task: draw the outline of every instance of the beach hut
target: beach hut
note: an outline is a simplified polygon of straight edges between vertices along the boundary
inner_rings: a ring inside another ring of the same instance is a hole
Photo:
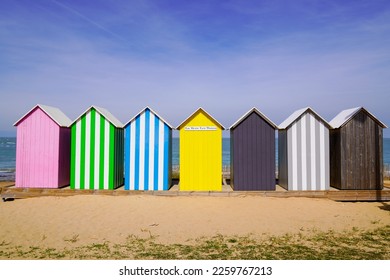
[[[91,106],[71,124],[71,180],[70,185],[72,189],[113,189],[123,184],[124,158],[124,137],[123,124],[112,115],[107,109]]]
[[[329,124],[334,128],[330,132],[330,164],[331,162],[330,182],[332,187],[345,190],[357,190],[361,189],[374,190],[383,189],[383,129],[388,127],[363,107],[357,107],[340,112]]]
[[[70,137],[70,130],[68,127],[71,121],[64,113],[57,108],[44,105],[37,105],[14,124],[17,128],[16,157],[16,168],[15,183],[16,187],[37,188],[58,188],[69,184]]]
[[[177,127],[179,131],[180,139],[180,191],[222,191],[222,132],[225,128],[209,114],[204,109],[199,108]]]
[[[275,133],[276,125],[256,108],[252,108],[234,123],[230,128],[230,170],[231,185],[234,190],[242,191],[275,190]]]
[[[278,141],[279,185],[289,190],[328,190],[330,186],[329,180],[329,132],[330,126],[326,121],[310,108],[305,108],[296,111],[279,125]]]
[[[125,190],[167,190],[171,187],[172,143],[172,126],[162,118],[154,111],[147,107],[129,121],[125,126]]]

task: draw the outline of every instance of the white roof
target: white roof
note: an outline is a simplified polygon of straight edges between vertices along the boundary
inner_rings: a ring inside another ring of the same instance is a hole
[[[240,118],[232,125],[231,125],[229,129],[233,129],[234,128],[239,124],[248,116],[253,112],[254,112],[267,121],[272,127],[276,129],[278,128],[276,124],[275,124],[268,118],[257,109],[257,108],[254,107],[251,109]]]
[[[142,114],[142,113],[148,109],[155,115],[160,119],[172,129],[173,129],[173,127],[159,115],[153,110],[149,107],[147,106],[127,122],[124,126],[125,127],[130,123],[138,116]]]
[[[223,130],[225,130],[225,127],[219,122],[214,118],[206,111],[201,107],[200,107],[195,111],[188,117],[179,125],[176,128],[176,129],[180,129],[183,124],[187,122],[188,118],[189,119],[199,111],[202,111],[203,112],[217,123],[222,129]]]
[[[354,108],[348,109],[342,111],[330,121],[330,123],[333,128],[339,128],[344,125],[358,113],[362,110],[365,112],[375,120],[378,124],[384,128],[388,128],[385,124],[380,121],[373,115],[364,108],[362,107],[358,107]]]
[[[55,122],[61,127],[67,127],[71,124],[71,120],[59,109],[58,108],[40,104],[37,104],[21,118],[16,122],[15,121],[14,126],[16,126],[28,115],[34,110],[37,108],[39,108],[43,111]]]
[[[102,115],[117,128],[123,128],[123,124],[114,116],[110,113],[107,109],[99,107],[92,105],[83,113],[73,121],[71,125],[72,125],[79,120],[82,116],[88,112],[93,108]]]
[[[306,107],[298,110],[294,112],[286,119],[279,125],[279,129],[286,129],[294,122],[299,118],[305,113],[308,111],[311,112],[324,122],[326,125],[326,126],[330,127],[329,123],[324,119],[317,113],[312,109],[310,107]]]

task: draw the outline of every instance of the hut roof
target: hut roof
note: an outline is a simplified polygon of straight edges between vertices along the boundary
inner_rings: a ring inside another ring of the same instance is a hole
[[[279,129],[286,129],[290,127],[294,122],[304,114],[307,112],[310,112],[316,116],[322,121],[323,121],[325,125],[329,128],[331,128],[331,125],[323,118],[311,108],[310,107],[306,107],[298,110],[294,112],[286,119],[279,125]]]
[[[266,122],[274,128],[276,129],[278,128],[276,124],[275,124],[267,117],[256,108],[254,107],[251,109],[240,118],[232,125],[231,125],[229,129],[233,129],[241,123],[247,117],[252,113],[254,112],[255,113],[265,120]]]
[[[131,123],[136,117],[140,115],[145,111],[148,109],[155,115],[159,118],[172,129],[174,128],[158,114],[153,110],[149,107],[147,106],[127,122],[124,126],[125,127]]]
[[[43,111],[55,122],[61,127],[67,127],[71,124],[71,120],[59,109],[58,108],[40,104],[38,104],[35,106],[22,117],[16,122],[15,121],[14,126],[16,126],[23,120],[33,111],[37,108],[39,108]]]
[[[223,130],[225,130],[225,127],[219,122],[214,118],[207,112],[201,107],[200,107],[195,111],[188,117],[179,125],[178,125],[176,129],[180,130],[182,126],[194,115],[200,111],[204,113],[206,115],[211,119],[217,123],[221,128]]]
[[[107,109],[99,107],[92,105],[83,113],[73,121],[71,125],[72,125],[78,121],[79,119],[93,108],[94,109],[100,113],[102,115],[117,128],[123,128],[123,124],[114,116],[110,113]]]
[[[363,107],[357,107],[355,108],[347,109],[342,111],[330,121],[331,126],[334,128],[339,128],[343,126],[348,122],[357,114],[361,111],[363,111],[367,114],[379,125],[383,128],[387,128],[387,126],[376,118],[376,117],[369,112]]]

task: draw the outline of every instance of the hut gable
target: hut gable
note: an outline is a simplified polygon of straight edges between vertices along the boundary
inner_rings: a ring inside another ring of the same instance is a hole
[[[73,121],[70,126],[74,124],[78,121],[84,116],[88,114],[91,110],[95,110],[96,111],[117,128],[123,128],[123,123],[121,122],[112,114],[106,109],[101,107],[94,106],[90,106],[88,109]]]
[[[378,119],[372,114],[363,107],[357,107],[355,108],[347,109],[342,111],[329,122],[332,127],[335,128],[339,128],[345,125],[355,117],[359,112],[363,112],[367,115],[380,126],[383,128],[387,128],[387,126]]]
[[[329,128],[331,128],[331,125],[317,113],[312,109],[310,107],[306,107],[298,110],[293,113],[278,126],[279,129],[287,129],[291,126],[296,122],[299,121],[302,116],[307,113],[310,113],[316,118],[322,122]]]
[[[253,108],[244,115],[230,127],[231,159],[230,163],[231,173],[230,171],[231,181],[231,185],[234,190],[244,191],[275,190],[275,133],[276,125],[255,108]]]
[[[58,108],[40,104],[38,104],[35,106],[28,112],[16,122],[15,121],[14,126],[16,126],[24,120],[30,115],[34,112],[39,109],[43,111],[49,118],[55,122],[58,126],[63,127],[67,127],[71,124],[71,120],[59,109]]]
[[[181,129],[189,123],[193,121],[194,119],[198,119],[197,120],[196,122],[203,123],[205,120],[206,119],[210,122],[211,122],[216,126],[223,130],[225,130],[225,127],[214,118],[207,112],[202,108],[200,107],[194,112],[186,119],[179,125],[178,125],[176,129],[180,130]],[[204,116],[202,117],[197,117],[199,116]]]
[[[164,123],[171,129],[173,129],[173,127],[165,120],[158,114],[152,109],[151,108],[147,106],[129,120],[124,126],[125,127],[129,125],[132,122],[138,117],[145,113],[147,111],[151,112],[152,114],[158,118]]]
[[[278,128],[276,124],[275,124],[267,117],[256,108],[255,107],[253,108],[247,112],[241,117],[233,124],[231,125],[229,129],[232,130],[243,122],[244,122],[246,118],[252,114],[256,114],[265,121],[272,127],[275,129],[277,129]]]
[[[284,187],[290,190],[325,190],[329,189],[329,131],[330,125],[311,108],[304,108],[295,112],[283,122],[279,126],[279,149],[278,153],[279,161],[279,184]]]
[[[199,108],[177,127],[180,132],[180,190],[191,191],[222,191],[222,131],[224,127],[202,108]]]
[[[172,126],[154,111],[148,107],[146,107],[126,123],[125,128],[125,190],[168,190],[171,185],[171,170],[172,132]]]
[[[66,115],[56,108],[44,105],[37,105],[15,123],[17,130],[16,159],[16,181],[15,183],[17,187],[22,187],[57,188],[69,184],[69,169],[70,129],[67,127],[71,121]]]

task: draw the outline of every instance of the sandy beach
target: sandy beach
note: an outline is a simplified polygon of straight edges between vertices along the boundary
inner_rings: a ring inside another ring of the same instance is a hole
[[[390,225],[390,202],[337,202],[325,199],[297,198],[273,198],[249,196],[237,197],[204,197],[184,196],[170,197],[141,195],[123,196],[81,195],[68,197],[45,197],[22,199],[0,203],[0,242],[24,247],[33,246],[48,246],[56,248],[75,246],[107,241],[113,243],[124,242],[129,235],[143,237],[156,236],[157,241],[165,244],[178,243],[191,243],[197,238],[214,236],[218,234],[230,236],[237,235],[241,236],[250,235],[254,238],[267,234],[280,235],[287,233],[306,233],[333,230],[339,232],[356,228],[365,230]]]

